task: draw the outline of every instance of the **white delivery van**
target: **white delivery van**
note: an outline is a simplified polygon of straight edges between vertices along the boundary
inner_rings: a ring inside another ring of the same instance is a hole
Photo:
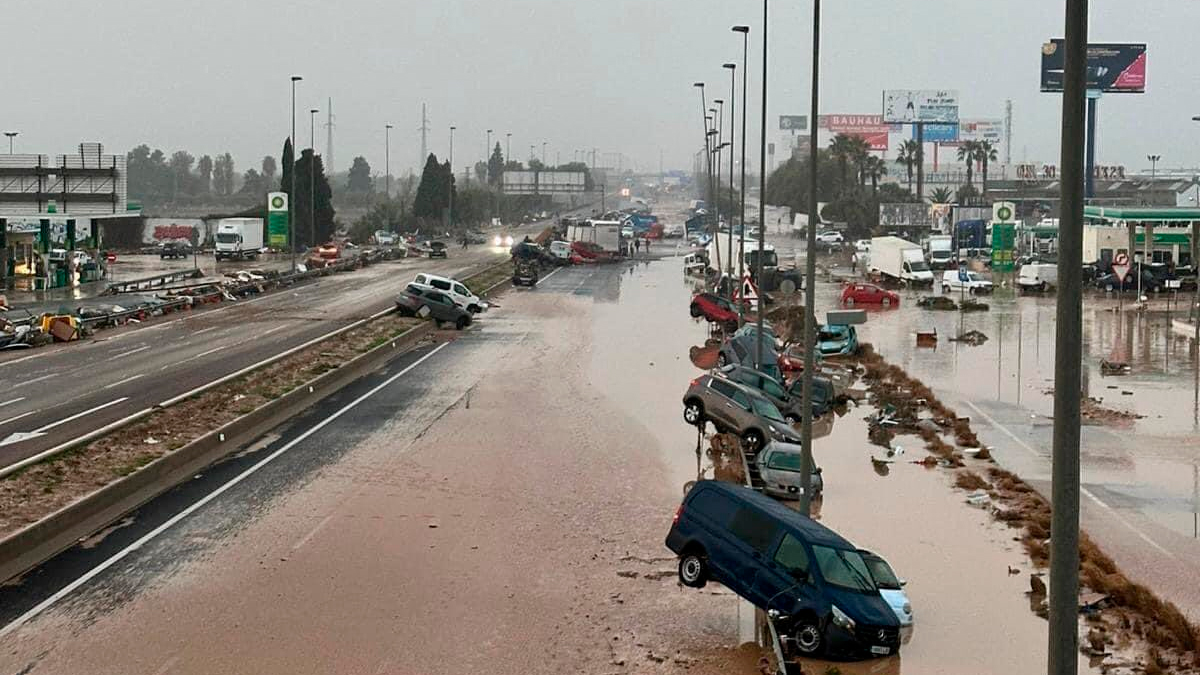
[[[454,279],[426,273],[419,273],[414,278],[413,283],[434,288],[451,298],[457,306],[473,314],[481,312],[488,308],[488,303],[477,296],[467,288],[465,284]]]
[[[895,236],[882,236],[871,239],[869,259],[867,263],[869,273],[879,275],[907,285],[930,286],[934,283],[934,276],[925,259],[923,251],[918,245]]]
[[[1057,264],[1039,263],[1030,263],[1022,266],[1018,272],[1017,283],[1019,289],[1023,291],[1035,291],[1044,292],[1055,289],[1057,285]]]
[[[215,249],[216,260],[229,259],[257,258],[263,246],[263,219],[255,218],[226,218],[218,221],[217,226]]]

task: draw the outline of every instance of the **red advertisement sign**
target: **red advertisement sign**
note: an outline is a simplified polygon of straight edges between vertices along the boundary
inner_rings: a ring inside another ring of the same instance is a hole
[[[835,134],[843,134],[863,138],[870,146],[871,150],[878,151],[886,151],[888,147],[888,141],[889,125],[883,122],[883,116],[879,114],[832,114],[819,116],[819,128],[826,129]]]

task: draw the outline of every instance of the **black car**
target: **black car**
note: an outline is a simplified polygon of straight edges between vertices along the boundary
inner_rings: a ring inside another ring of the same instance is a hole
[[[445,243],[440,241],[431,241],[428,245],[428,254],[429,258],[447,258],[447,247]]]
[[[727,482],[704,480],[697,482],[681,503],[665,541],[667,547],[679,556],[678,574],[681,584],[699,589],[711,578],[771,615],[783,635],[786,648],[807,655],[834,653],[856,655],[889,656],[900,652],[900,621],[879,590],[864,559],[855,546],[830,529],[752,489]]]
[[[189,247],[185,244],[174,242],[165,242],[160,249],[160,259],[182,259],[187,257],[190,253]]]
[[[437,322],[439,326],[452,325],[459,330],[463,330],[472,323],[471,313],[457,306],[449,296],[434,288],[413,283],[406,286],[396,299],[397,310],[404,316],[414,316],[431,319]]]

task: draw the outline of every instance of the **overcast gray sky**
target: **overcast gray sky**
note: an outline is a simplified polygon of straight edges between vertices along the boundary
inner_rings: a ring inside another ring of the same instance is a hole
[[[727,95],[729,74],[719,64],[741,58],[741,38],[728,30],[735,22],[752,24],[751,74],[760,76],[761,0],[437,0],[429,3],[406,0],[120,0],[5,0],[0,130],[19,130],[18,151],[60,154],[89,139],[121,153],[141,142],[169,151],[183,147],[197,155],[230,151],[242,172],[268,153],[277,155],[290,127],[289,75],[300,74],[298,136],[308,144],[308,109],[334,101],[336,169],[345,170],[354,155],[365,154],[377,171],[383,169],[383,124],[392,123],[393,172],[417,163],[421,103],[429,105],[430,149],[445,157],[449,125],[455,124],[455,170],[483,156],[485,129],[513,133],[512,155],[525,159],[532,143],[569,161],[578,148],[623,153],[647,169],[657,170],[660,149],[668,167],[691,168],[690,155],[701,141],[696,79]],[[1062,0],[916,0],[902,3],[867,0],[824,3],[822,113],[878,113],[883,88],[958,88],[964,117],[1001,117],[1006,97],[1014,101],[1013,158],[1057,163],[1059,97],[1038,92],[1039,47],[1045,39],[1062,34]],[[1149,42],[1147,95],[1109,95],[1100,102],[1099,161],[1143,169],[1147,153],[1163,154],[1162,167],[1194,166],[1200,150],[1200,125],[1189,120],[1200,111],[1194,48],[1200,1],[1098,0],[1092,7],[1092,41]],[[807,113],[811,3],[772,1],[769,126],[779,113]],[[752,81],[750,138],[757,139],[757,88]]]

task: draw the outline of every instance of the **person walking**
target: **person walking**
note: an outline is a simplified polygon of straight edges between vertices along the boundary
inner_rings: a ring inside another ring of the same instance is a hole
[[[635,253],[636,253],[640,252],[641,244],[641,240],[635,238],[634,241]]]

